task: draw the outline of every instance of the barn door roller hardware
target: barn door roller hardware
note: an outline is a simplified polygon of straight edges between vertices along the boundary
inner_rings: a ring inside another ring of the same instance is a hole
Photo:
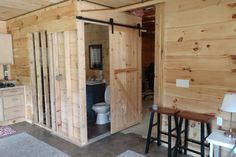
[[[88,21],[93,22],[104,24],[107,24],[112,26],[112,35],[114,32],[114,26],[127,27],[125,28],[138,29],[139,31],[139,36],[141,36],[141,32],[143,31],[146,32],[146,29],[142,28],[140,24],[137,24],[137,26],[126,25],[126,24],[115,23],[113,18],[109,18],[111,19],[108,21],[99,20],[95,19],[88,18],[80,16],[76,16],[77,19],[80,20]]]

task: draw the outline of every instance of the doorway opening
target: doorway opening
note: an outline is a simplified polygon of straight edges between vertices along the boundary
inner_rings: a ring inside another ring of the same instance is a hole
[[[100,25],[88,23],[85,23],[85,47],[86,69],[86,84],[87,116],[87,125],[88,139],[90,140],[98,137],[110,132],[110,89],[109,85],[110,81],[110,61],[109,56],[110,58],[109,51],[109,27],[107,26]]]
[[[156,46],[155,41],[157,40],[156,37],[156,26],[158,21],[154,21],[156,20],[156,6],[148,6],[148,7],[137,9],[130,11],[133,14],[142,18],[142,26],[146,31],[142,32],[142,50],[141,48],[142,71],[142,119],[141,123],[122,132],[125,133],[134,133],[146,138],[149,118],[150,114],[149,111],[149,107],[153,105],[155,102],[154,103],[155,88],[154,84],[155,80],[156,64],[157,64],[155,58],[157,54],[155,54],[156,52]]]
[[[147,31],[146,32],[142,32],[142,100],[143,112],[145,112],[148,108],[148,107],[154,103],[154,86],[155,66],[155,9],[154,5],[143,9],[142,23],[143,29],[144,27]]]

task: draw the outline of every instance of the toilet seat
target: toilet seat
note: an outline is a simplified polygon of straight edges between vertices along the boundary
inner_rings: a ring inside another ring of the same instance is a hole
[[[94,108],[101,110],[104,110],[110,107],[107,103],[103,102],[99,103],[98,103],[92,106],[94,107],[91,108],[95,109]]]

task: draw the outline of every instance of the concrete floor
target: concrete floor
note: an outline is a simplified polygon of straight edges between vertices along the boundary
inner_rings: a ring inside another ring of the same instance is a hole
[[[23,122],[21,123],[15,124],[11,126],[18,133],[22,132],[26,132],[31,135],[42,141],[72,156],[73,157],[115,157],[120,154],[126,151],[127,150],[132,150],[142,154],[144,154],[144,152],[146,140],[137,135],[133,134],[128,134],[118,133],[107,137],[99,141],[93,143],[89,145],[82,148],[81,148],[62,139],[54,135],[53,135],[48,131],[38,126],[29,124],[30,123]],[[167,155],[167,149],[163,147],[157,147],[155,143],[151,144],[149,153],[145,156],[150,157],[157,157],[155,156],[162,157],[166,157]]]

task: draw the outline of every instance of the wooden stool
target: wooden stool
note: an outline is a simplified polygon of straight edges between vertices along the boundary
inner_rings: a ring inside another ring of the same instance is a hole
[[[152,110],[154,109],[150,108],[150,113],[151,111],[149,126],[147,138],[145,153],[148,153],[149,149],[149,146],[151,142],[156,141],[159,146],[161,145],[161,142],[169,144],[168,145],[168,157],[171,157],[171,151],[175,148],[170,148],[172,147],[171,144],[172,136],[175,136],[171,134],[173,131],[177,131],[177,127],[173,128],[172,130],[172,126],[171,123],[172,117],[174,117],[175,123],[176,127],[177,126],[178,122],[176,115],[179,111],[175,109],[168,108],[162,107],[158,107],[158,109],[156,110]],[[161,131],[161,114],[167,115],[168,117],[168,133]],[[151,137],[152,132],[152,128],[155,126],[157,126],[157,138],[153,137]],[[161,140],[161,134],[167,135],[168,137],[168,141],[165,141]],[[153,124],[154,114],[157,113],[157,123]]]
[[[205,140],[208,135],[210,135],[211,131],[211,127],[210,122],[214,117],[214,115],[205,114],[192,112],[188,111],[182,111],[178,113],[177,116],[179,118],[179,122],[177,131],[176,148],[175,146],[174,156],[176,157],[178,151],[184,149],[184,154],[187,154],[187,151],[190,151],[201,155],[201,157],[204,157],[205,151],[205,146],[208,146],[209,148],[209,145],[205,144]],[[201,127],[200,131],[201,135],[200,141],[189,139],[188,134],[189,136],[189,120],[195,121],[201,123]],[[194,143],[200,145],[201,149],[201,151],[199,152],[188,148],[188,142]],[[184,144],[182,147],[181,142],[181,134],[184,133]],[[185,120],[185,128],[182,132],[182,128],[183,120]],[[207,135],[205,138],[205,124],[207,128]]]

